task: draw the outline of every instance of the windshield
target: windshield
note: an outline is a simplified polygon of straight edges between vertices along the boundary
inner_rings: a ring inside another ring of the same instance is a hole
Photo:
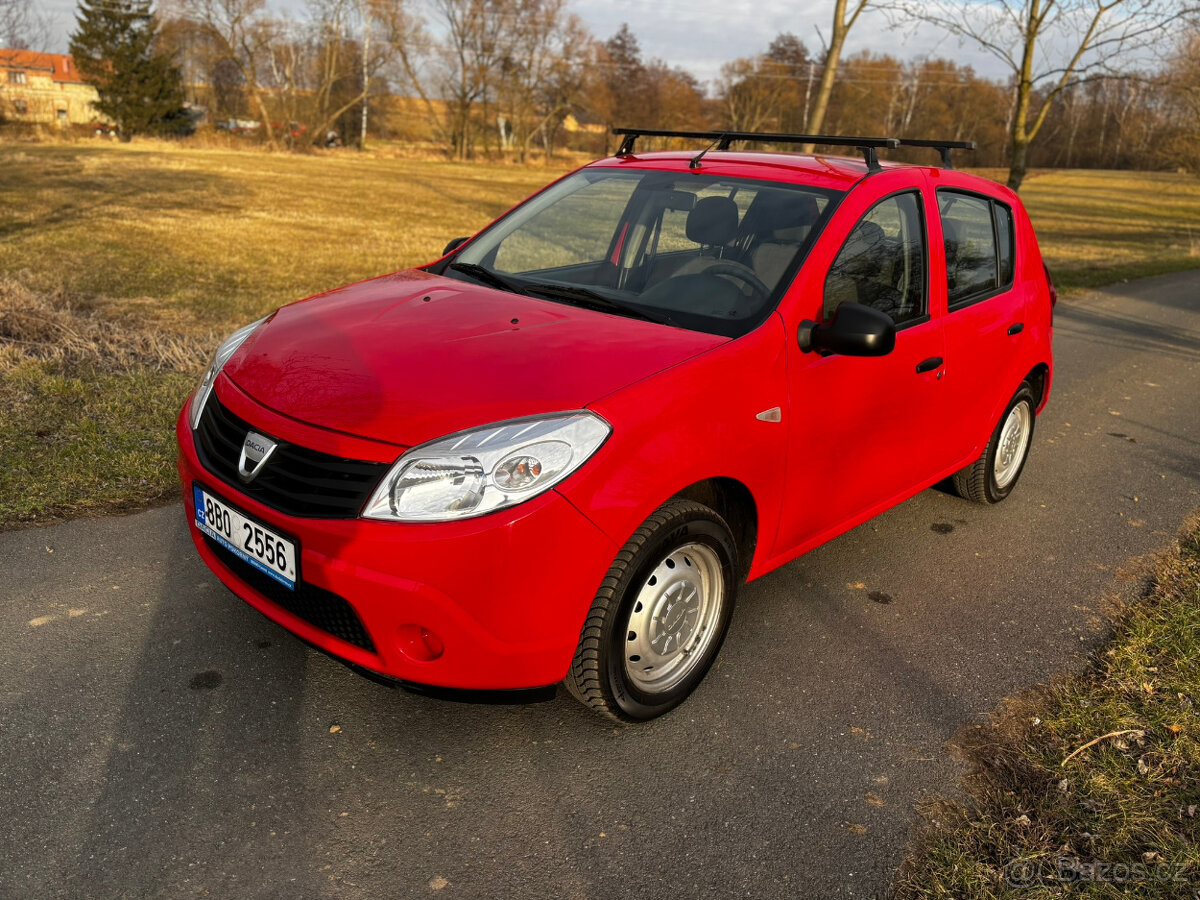
[[[739,336],[757,326],[775,307],[842,192],[805,186],[722,176],[589,167],[551,186],[482,233],[443,265],[444,274],[566,303],[587,306],[720,335]]]

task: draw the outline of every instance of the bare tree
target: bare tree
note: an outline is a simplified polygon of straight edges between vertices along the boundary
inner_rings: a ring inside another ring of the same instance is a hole
[[[30,49],[45,44],[49,33],[49,23],[45,15],[38,10],[33,0],[0,0],[0,46],[10,49]]]
[[[486,122],[494,80],[502,60],[510,56],[513,39],[514,4],[505,0],[431,0],[445,34],[442,50],[439,89],[448,106],[448,130],[454,156],[464,160],[472,154],[476,138],[477,107]]]
[[[371,79],[371,44],[373,17],[370,8],[369,0],[359,0],[358,9],[361,27],[361,37],[362,57],[361,61],[362,93],[360,132],[359,145],[360,149],[364,149],[367,141],[368,124],[369,98]]]
[[[421,18],[412,12],[408,0],[372,0],[372,13],[380,34],[380,42],[390,51],[390,63],[398,73],[398,82],[415,92],[422,104],[428,121],[438,139],[449,144],[449,139],[440,116],[434,107],[422,70],[423,59],[430,45]]]
[[[308,135],[318,143],[324,142],[328,133],[339,123],[340,138],[349,138],[353,132],[359,133],[360,145],[365,142],[369,93],[373,78],[386,65],[389,47],[385,41],[370,41],[378,22],[372,6],[363,0],[309,0],[304,76],[300,89],[307,100],[303,114],[296,118],[306,126]],[[353,128],[347,116],[358,106],[357,128]]]
[[[1196,173],[1200,171],[1200,30],[1191,30],[1180,37],[1176,51],[1168,69],[1164,93],[1169,106],[1168,135],[1160,151],[1164,161],[1171,165]]]
[[[511,9],[509,51],[501,61],[496,80],[496,96],[502,113],[512,129],[512,144],[520,161],[525,161],[536,136],[541,135],[544,147],[549,151],[548,128],[554,128],[578,98],[584,81],[582,68],[589,38],[579,19],[566,13],[567,0],[516,0]]]
[[[193,21],[220,59],[229,61],[236,67],[253,107],[265,140],[271,148],[277,145],[275,130],[267,103],[268,92],[263,82],[269,71],[272,48],[280,42],[283,25],[266,13],[266,0],[180,0],[181,11]]]
[[[613,37],[595,46],[595,59],[589,65],[586,105],[591,113],[606,124],[603,146],[605,154],[609,149],[609,132],[613,126],[652,126],[670,129],[702,130],[708,127],[702,85],[687,71],[658,59],[644,60],[636,37],[627,24],[623,24]]]
[[[739,131],[783,131],[785,116],[798,105],[797,86],[785,65],[765,56],[761,57],[738,59],[724,65],[717,86],[717,92],[724,105],[725,117],[730,128]]]
[[[1140,53],[1150,48],[1166,28],[1183,14],[1186,6],[1178,0],[980,0],[968,4],[957,0],[910,0],[906,8],[908,16],[938,25],[961,39],[976,43],[1010,70],[1014,105],[1009,134],[1009,187],[1018,190],[1026,174],[1029,147],[1042,128],[1053,104],[1071,85],[1099,73],[1113,71],[1115,64],[1138,65]]]

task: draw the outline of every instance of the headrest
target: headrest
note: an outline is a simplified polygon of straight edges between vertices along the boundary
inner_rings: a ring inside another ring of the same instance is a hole
[[[798,229],[804,229],[800,240],[816,222],[820,214],[814,196],[797,192],[770,191],[762,194],[747,215],[754,214],[754,233],[786,242],[794,238]]]
[[[733,200],[725,197],[714,196],[701,199],[689,214],[686,223],[686,233],[689,240],[704,246],[723,245],[730,243],[737,235],[739,210]]]

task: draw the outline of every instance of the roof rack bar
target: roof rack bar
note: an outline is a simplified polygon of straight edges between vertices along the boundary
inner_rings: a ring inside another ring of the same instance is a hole
[[[898,144],[902,146],[931,148],[939,151],[943,168],[954,169],[950,151],[954,149],[969,150],[973,151],[977,148],[974,141],[944,141],[932,140],[900,139]]]
[[[853,147],[860,150],[870,172],[880,169],[877,153],[878,148],[893,149],[903,143],[894,138],[882,138],[727,131],[712,131],[704,132],[613,128],[613,134],[624,137],[617,153],[618,157],[633,154],[635,141],[639,137],[672,137],[700,139],[717,142],[716,149],[720,151],[728,150],[733,141],[810,144],[822,146]]]

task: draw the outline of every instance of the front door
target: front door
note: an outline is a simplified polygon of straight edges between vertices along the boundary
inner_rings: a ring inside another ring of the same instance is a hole
[[[933,214],[922,192],[908,187],[874,201],[865,211],[849,207],[851,196],[821,239],[826,251],[815,248],[791,295],[808,299],[788,308],[797,319],[804,315],[805,303],[820,297],[819,319],[828,323],[841,303],[858,302],[889,314],[897,326],[895,350],[886,356],[870,358],[803,352],[794,340],[789,341],[789,444],[784,502],[775,547],[776,555],[804,552],[927,486],[949,463],[950,454],[938,438],[948,411],[943,383],[944,334],[940,309],[931,314],[927,219]],[[794,336],[798,321],[786,323]]]

